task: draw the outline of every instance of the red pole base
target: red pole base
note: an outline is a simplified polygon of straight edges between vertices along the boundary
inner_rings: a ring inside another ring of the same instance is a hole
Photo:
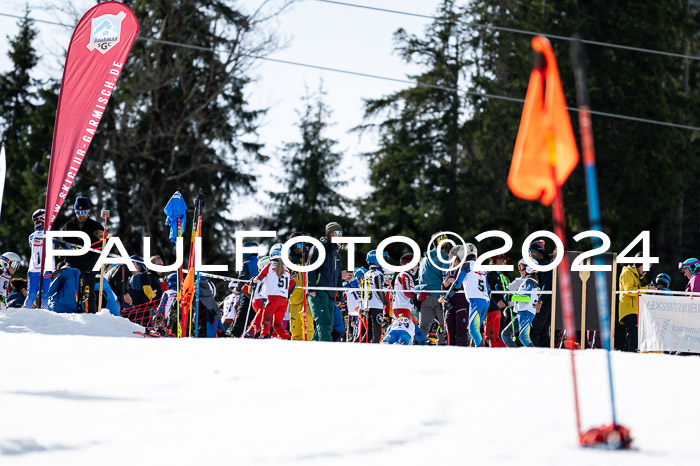
[[[593,448],[609,450],[625,450],[630,449],[633,440],[630,435],[629,429],[620,425],[609,424],[596,428],[592,428],[580,436],[580,446],[588,448]]]

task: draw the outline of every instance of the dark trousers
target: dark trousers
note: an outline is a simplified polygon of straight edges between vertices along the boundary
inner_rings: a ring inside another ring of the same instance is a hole
[[[362,319],[366,319],[366,328],[360,328],[356,341],[360,342],[379,343],[382,341],[382,329],[384,318],[383,313],[383,309],[370,308],[368,312],[361,312]]]
[[[383,314],[383,309],[377,309],[369,308],[369,320],[368,324],[369,336],[369,341],[372,343],[380,343],[382,338]]]
[[[625,342],[624,351],[629,352],[636,352],[638,348],[638,314],[629,314],[622,319],[622,323],[624,326],[626,334]]]
[[[468,311],[466,308],[458,309],[453,308],[445,312],[445,317],[444,317],[447,334],[447,344],[451,346],[469,346],[468,323]]]
[[[255,315],[255,311],[252,309],[250,296],[244,293],[243,293],[239,302],[239,307],[232,327],[231,328],[231,334],[233,337],[240,338],[246,328],[246,326],[251,324]]]
[[[551,303],[543,303],[540,312],[536,314],[532,322],[530,332],[530,337],[532,342],[535,347],[550,347],[550,335],[551,313]]]

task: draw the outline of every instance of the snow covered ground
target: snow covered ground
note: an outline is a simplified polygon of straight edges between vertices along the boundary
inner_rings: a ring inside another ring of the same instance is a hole
[[[638,465],[700,465],[699,419],[700,358],[614,353],[615,379],[620,421],[631,429],[636,450],[627,452],[590,451],[577,448],[568,352],[558,350],[421,347],[219,339],[145,339],[131,334],[139,327],[110,315],[59,315],[37,310],[15,310],[0,315],[0,465],[246,464],[372,465],[376,464],[573,465],[593,464]],[[584,428],[610,421],[603,351],[589,350],[577,353]]]

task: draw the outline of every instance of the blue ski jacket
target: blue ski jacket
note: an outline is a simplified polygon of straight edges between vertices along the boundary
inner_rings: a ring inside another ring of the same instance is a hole
[[[82,282],[82,275],[79,269],[71,268],[65,268],[58,271],[51,284],[49,291],[48,306],[51,311],[59,313],[73,313],[78,312],[82,299],[82,293],[80,289]]]
[[[119,303],[117,302],[116,295],[114,294],[108,281],[103,279],[104,286],[103,301],[102,306],[108,309],[110,314],[121,317]],[[95,286],[95,291],[100,290],[100,281],[96,279]]]
[[[249,280],[258,275],[259,272],[258,267],[258,259],[257,255],[248,254],[250,255],[244,254],[244,257],[242,269],[238,276],[239,280]],[[239,292],[243,292],[243,286],[246,284],[243,282],[238,282],[237,288],[236,288]]]
[[[430,258],[437,265],[439,265],[446,269],[448,268],[448,256],[445,252],[434,249],[427,252],[425,257],[421,260],[419,269],[418,280],[418,285],[415,286],[416,290],[441,290],[443,280],[445,273],[432,264]],[[428,294],[437,295],[441,295],[441,291],[437,291]],[[439,257],[441,257],[444,263],[440,261]]]

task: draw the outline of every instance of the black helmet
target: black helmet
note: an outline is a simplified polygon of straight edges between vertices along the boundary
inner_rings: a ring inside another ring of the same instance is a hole
[[[643,253],[644,252],[640,251],[636,253],[634,257],[636,258],[639,257],[643,257]],[[636,263],[630,264],[634,267],[637,267],[643,264],[639,263],[635,262]]]

